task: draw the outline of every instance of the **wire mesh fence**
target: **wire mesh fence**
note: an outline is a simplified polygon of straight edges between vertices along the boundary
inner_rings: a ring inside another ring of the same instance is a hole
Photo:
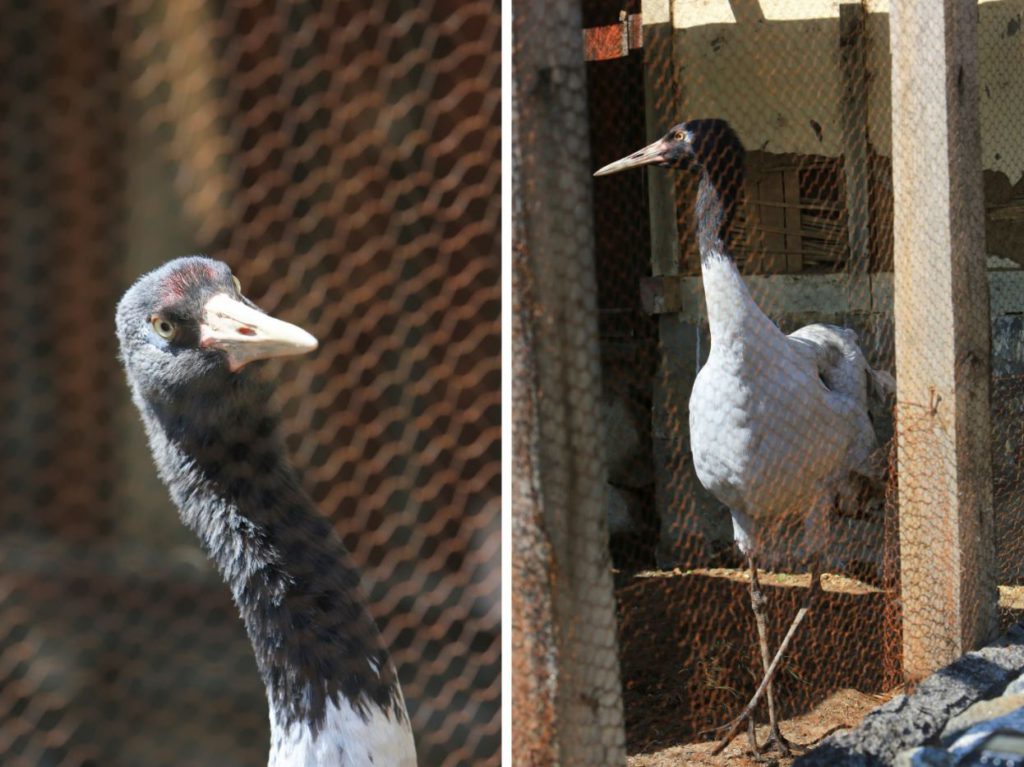
[[[516,49],[513,62],[519,77],[513,93],[513,126],[517,134],[531,135],[535,143],[514,148],[514,236],[518,244],[513,283],[513,408],[517,418],[512,454],[517,471],[512,494],[513,532],[511,600],[514,617],[511,671],[516,682],[512,704],[512,759],[530,764],[596,764],[621,761],[623,754],[617,656],[614,651],[615,622],[602,502],[603,455],[592,448],[601,438],[600,382],[593,271],[585,268],[594,243],[589,225],[590,193],[583,181],[587,174],[586,94],[582,63],[575,54],[580,19],[578,5],[532,2],[516,7],[513,34],[520,39],[528,35],[535,45]],[[554,572],[555,561],[567,565]]]
[[[253,654],[228,590],[181,522],[159,481],[117,358],[113,324],[117,299],[139,275],[176,256],[202,252],[227,262],[249,298],[270,313],[303,326],[321,341],[316,355],[265,365],[264,375],[275,384],[285,450],[316,507],[328,518],[363,573],[367,604],[397,665],[422,765],[498,764],[500,737],[500,510],[499,9],[495,2],[134,2],[11,2],[0,25],[0,308],[2,541],[0,550],[0,761],[5,765],[249,765],[266,763],[269,738],[267,704]]]
[[[583,182],[592,196],[593,249],[579,258],[577,280],[595,270],[594,313],[543,305],[545,271],[528,267],[544,250],[529,233],[529,197],[549,191],[528,185],[529,163],[547,155],[543,122],[572,108],[568,88],[549,94],[552,106],[517,105],[517,210],[516,259],[528,273],[516,295],[522,310],[571,325],[597,324],[601,439],[578,444],[578,459],[604,462],[603,502],[614,582],[626,749],[630,765],[652,765],[707,760],[720,727],[738,715],[766,675],[751,592],[751,557],[759,567],[769,661],[802,605],[810,605],[772,680],[772,699],[784,735],[803,745],[848,725],[903,686],[1019,617],[1019,315],[1024,298],[1016,189],[1022,174],[1016,72],[1020,63],[1020,2],[903,4],[919,25],[903,41],[974,39],[967,47],[951,41],[943,59],[900,50],[887,3],[784,2],[616,3],[582,0],[577,58],[585,60],[586,112],[579,116],[590,146],[559,148],[586,156],[590,172],[662,142],[611,174]],[[526,62],[545,34],[516,19],[514,53]],[[552,632],[588,630],[580,616],[554,615]],[[756,709],[760,741],[770,736],[765,698]],[[720,759],[745,764],[743,736]],[[527,89],[531,75],[515,64],[516,88]],[[953,184],[944,208],[929,195]],[[530,430],[530,420],[517,409],[516,427]],[[914,62],[935,75],[914,80]],[[562,655],[566,669],[587,661]],[[808,587],[820,569],[821,593]],[[552,555],[554,573],[568,566]]]

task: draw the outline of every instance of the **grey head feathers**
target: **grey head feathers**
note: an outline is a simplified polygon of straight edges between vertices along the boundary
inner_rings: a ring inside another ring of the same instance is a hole
[[[634,153],[599,169],[594,175],[601,176],[647,165],[680,170],[693,170],[701,174],[695,210],[697,231],[702,260],[713,258],[730,258],[731,225],[741,198],[745,171],[745,152],[742,142],[727,121],[715,118],[690,120],[675,125],[662,137]]]
[[[270,386],[250,361],[313,349],[316,341],[302,330],[265,315],[241,294],[228,266],[206,257],[179,258],[140,278],[123,296],[115,315],[120,354],[135,404],[141,414],[157,469],[186,523],[230,587],[253,647],[277,729],[288,729],[301,722],[315,735],[323,726],[327,708],[345,704],[366,721],[382,716],[409,725],[396,673],[374,622],[364,604],[358,572],[328,521],[317,512],[285,454]]]

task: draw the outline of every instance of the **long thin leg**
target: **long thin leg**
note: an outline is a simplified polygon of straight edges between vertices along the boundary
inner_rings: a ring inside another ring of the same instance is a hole
[[[720,754],[736,735],[744,721],[749,718],[768,687],[781,662],[782,657],[788,648],[797,629],[813,606],[820,593],[820,562],[815,558],[812,570],[811,584],[804,604],[798,611],[791,624],[753,697],[738,717],[729,724],[727,733],[713,751],[712,755]]]
[[[768,655],[765,632],[765,622],[763,616],[763,594],[761,594],[757,580],[757,569],[755,557],[752,553],[749,557],[751,580],[750,586],[751,602],[758,634],[762,657],[766,660]],[[748,720],[748,739],[751,750],[756,757],[761,751],[757,742],[754,712],[752,710]],[[769,692],[769,701],[773,700]]]
[[[768,678],[771,661],[767,638],[766,601],[760,586],[755,558],[751,554],[750,559],[751,581],[751,600],[758,633],[761,658],[764,675]],[[782,754],[788,756],[790,752],[788,743],[782,735],[778,725],[774,695],[773,686],[770,677],[766,689],[766,697],[769,716],[770,730],[769,741],[765,744],[766,750],[773,741]],[[760,754],[755,741],[751,744],[755,754]],[[754,721],[752,715],[749,720]]]

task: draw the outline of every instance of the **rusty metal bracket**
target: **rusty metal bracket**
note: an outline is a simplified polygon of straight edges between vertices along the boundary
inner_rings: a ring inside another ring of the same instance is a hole
[[[629,14],[625,11],[620,11],[619,23],[582,29],[585,61],[599,61],[616,59],[628,56],[630,51],[643,47],[642,14]]]

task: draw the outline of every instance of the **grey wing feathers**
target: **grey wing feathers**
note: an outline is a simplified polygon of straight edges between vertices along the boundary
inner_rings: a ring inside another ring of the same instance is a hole
[[[889,408],[896,391],[896,381],[887,371],[872,369],[859,346],[856,333],[851,329],[823,324],[816,324],[802,327],[788,337],[798,345],[803,353],[812,357],[824,385],[832,392],[852,399],[865,416],[863,440],[866,452],[864,458],[852,468],[853,472],[875,481],[884,480],[887,463],[887,450],[878,447],[876,438],[870,426],[872,408],[881,411]]]
[[[866,406],[869,398],[883,402],[895,392],[895,379],[886,372],[873,369],[868,363],[858,344],[858,337],[852,329],[824,324],[811,324],[791,333],[788,337],[799,346],[802,352],[813,359],[823,384],[833,392],[853,398]]]

